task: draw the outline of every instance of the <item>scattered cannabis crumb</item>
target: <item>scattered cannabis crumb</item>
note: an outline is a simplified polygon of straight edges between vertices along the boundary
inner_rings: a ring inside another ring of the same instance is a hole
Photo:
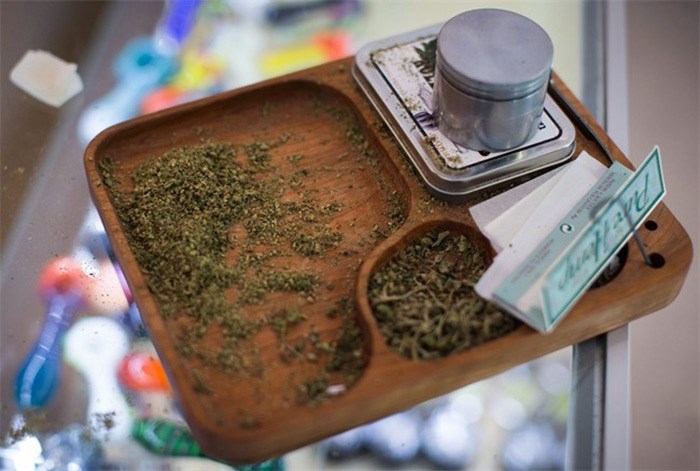
[[[116,412],[112,411],[112,412],[101,413],[97,413],[93,414],[91,422],[92,426],[90,431],[94,434],[111,430],[116,424],[115,420]]]
[[[261,422],[256,418],[252,416],[247,416],[243,418],[242,418],[239,423],[240,427],[246,429],[250,430],[253,429],[258,428],[261,426]]]
[[[32,435],[40,435],[46,432],[50,429],[51,423],[48,419],[46,411],[34,410],[27,410],[22,413],[22,420],[12,425],[5,440],[5,444],[10,446]]]
[[[265,119],[269,116],[273,109],[273,105],[269,101],[265,101],[262,108],[261,112],[261,116],[264,120]]]
[[[202,376],[198,371],[192,371],[192,377],[194,385],[194,389],[196,393],[203,394],[209,394],[213,391],[211,389]]]
[[[446,356],[472,347],[509,333],[518,326],[519,322],[479,297],[473,288],[487,266],[483,253],[464,236],[445,231],[439,232],[434,230],[419,238],[396,255],[371,278],[368,295],[373,312],[388,345],[413,360],[428,360]]]
[[[298,401],[301,403],[316,403],[325,395],[329,385],[327,375],[323,374],[308,381],[303,383],[298,386]]]

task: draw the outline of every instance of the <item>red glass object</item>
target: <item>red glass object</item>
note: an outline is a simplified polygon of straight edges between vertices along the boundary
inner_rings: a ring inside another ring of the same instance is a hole
[[[88,280],[87,276],[77,262],[69,257],[60,257],[47,264],[41,274],[37,283],[37,288],[39,295],[45,300],[49,300],[53,295],[66,293],[69,291],[74,291],[80,294],[84,294]]]
[[[123,360],[118,367],[117,375],[119,380],[124,387],[133,391],[161,391],[166,392],[170,390],[167,377],[161,363],[158,358],[150,354],[139,352],[128,354]]]

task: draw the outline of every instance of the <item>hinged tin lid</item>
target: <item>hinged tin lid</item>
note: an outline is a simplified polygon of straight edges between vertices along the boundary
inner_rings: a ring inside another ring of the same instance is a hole
[[[547,33],[537,24],[524,16],[509,11],[494,9],[479,9],[465,12],[454,17],[444,24],[438,36],[437,47],[437,62],[439,69],[451,84],[464,92],[477,97],[494,100],[508,100],[523,97],[545,86],[549,78],[553,56],[553,45]]]

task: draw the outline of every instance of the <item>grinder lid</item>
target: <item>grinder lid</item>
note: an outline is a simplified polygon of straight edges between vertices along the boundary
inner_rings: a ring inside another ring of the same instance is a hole
[[[523,97],[539,89],[549,80],[553,56],[553,45],[547,33],[537,24],[524,16],[508,11],[496,9],[478,9],[465,12],[452,18],[442,27],[437,40],[437,68],[452,85],[466,93],[481,98],[495,100],[508,100]]]

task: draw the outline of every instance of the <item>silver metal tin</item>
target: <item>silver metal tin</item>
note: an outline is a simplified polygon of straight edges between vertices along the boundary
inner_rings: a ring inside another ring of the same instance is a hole
[[[544,110],[535,135],[522,145],[507,151],[482,154],[454,143],[440,132],[432,115],[432,73],[421,67],[417,49],[435,39],[441,24],[367,44],[357,53],[353,71],[354,77],[410,159],[430,192],[443,199],[458,202],[490,187],[567,161],[574,154],[576,129],[548,94],[545,99]]]
[[[533,136],[542,113],[553,57],[553,47],[549,36],[539,25],[519,14],[499,9],[479,9],[465,12],[449,20],[441,29],[437,37],[435,83],[433,107],[440,130],[453,141],[471,149],[495,151],[511,149],[520,145]]]

